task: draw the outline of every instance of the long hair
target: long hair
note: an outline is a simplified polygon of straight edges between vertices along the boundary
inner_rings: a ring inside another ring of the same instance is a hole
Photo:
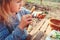
[[[11,14],[10,13],[10,2],[13,0],[0,0],[0,23],[2,20],[3,23],[9,26],[12,26],[10,25],[12,20],[10,18]]]

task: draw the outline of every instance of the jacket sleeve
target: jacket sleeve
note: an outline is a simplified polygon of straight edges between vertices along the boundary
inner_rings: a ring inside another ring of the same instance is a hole
[[[30,10],[29,10],[25,8],[23,8],[25,13],[26,14],[30,14],[31,13]]]
[[[25,9],[27,8],[22,7],[20,11],[16,13],[18,14],[16,15],[18,20],[21,21],[21,17],[24,15],[32,13],[29,11],[31,10]]]
[[[22,7],[21,10],[22,11],[26,14],[30,14],[31,13],[30,10],[29,10],[24,7]]]
[[[13,34],[11,34],[4,39],[7,40],[25,40],[27,36],[28,35],[24,32],[26,31],[23,31],[17,27],[12,33]]]

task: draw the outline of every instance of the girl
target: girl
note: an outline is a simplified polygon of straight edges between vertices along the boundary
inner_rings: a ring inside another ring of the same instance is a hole
[[[26,33],[24,29],[25,27],[27,27],[27,25],[29,25],[32,22],[32,15],[28,14],[27,15],[23,15],[24,14],[24,12],[22,12],[22,10],[20,10],[22,6],[22,3],[23,1],[22,0],[0,0],[0,40],[27,40],[28,35]],[[17,18],[18,17],[18,14],[15,13],[19,13],[19,14],[21,13],[22,14],[21,19],[20,21]],[[27,11],[25,10],[25,13],[27,13]],[[20,10],[20,11],[19,10]],[[19,11],[19,12],[18,12]]]

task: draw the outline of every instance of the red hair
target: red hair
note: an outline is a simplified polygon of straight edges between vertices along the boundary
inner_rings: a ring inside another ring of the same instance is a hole
[[[10,18],[10,12],[9,14],[10,10],[9,5],[12,0],[0,0],[0,21],[4,22],[4,23],[9,25],[10,21],[11,21]]]

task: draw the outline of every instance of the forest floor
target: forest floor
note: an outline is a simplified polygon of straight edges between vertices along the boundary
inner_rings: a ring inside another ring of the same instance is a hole
[[[36,11],[41,11],[42,9],[46,9],[47,11],[54,12],[56,14],[58,14],[57,17],[60,13],[60,3],[53,2],[45,1],[44,0],[43,4],[36,3],[32,2],[26,2],[25,7],[30,10],[31,10],[31,9],[34,5],[36,7]]]

